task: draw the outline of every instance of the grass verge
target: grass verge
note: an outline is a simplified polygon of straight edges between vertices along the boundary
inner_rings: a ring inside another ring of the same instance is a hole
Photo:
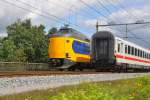
[[[54,89],[42,90],[18,94],[6,96],[0,97],[0,100],[150,100],[150,76],[145,77],[139,78],[126,80],[110,81],[106,82],[90,83],[83,83],[79,85],[73,86],[67,86],[59,88]]]

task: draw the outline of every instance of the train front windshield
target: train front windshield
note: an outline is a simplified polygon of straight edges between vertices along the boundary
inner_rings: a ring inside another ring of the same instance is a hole
[[[59,34],[67,34],[71,32],[70,29],[64,28],[65,29],[61,29],[56,33]]]

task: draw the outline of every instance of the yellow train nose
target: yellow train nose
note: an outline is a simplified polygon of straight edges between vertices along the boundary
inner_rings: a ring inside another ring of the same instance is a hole
[[[49,43],[50,41],[49,46],[49,50],[48,53],[49,51],[48,55],[49,53],[49,58],[65,58],[65,42],[64,44],[65,39],[60,37],[61,38],[56,37],[58,38],[50,38]]]

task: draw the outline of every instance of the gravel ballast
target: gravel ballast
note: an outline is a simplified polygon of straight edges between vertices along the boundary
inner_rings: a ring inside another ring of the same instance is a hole
[[[123,79],[133,78],[140,77],[147,75],[150,75],[150,73],[108,73],[110,74],[106,73],[108,74],[96,74],[78,75],[62,75],[44,76],[38,76],[22,77],[4,78],[0,78],[0,96],[13,94],[18,93],[30,91],[43,89],[54,88],[62,86],[71,85],[79,84],[83,82],[92,82],[107,81]]]

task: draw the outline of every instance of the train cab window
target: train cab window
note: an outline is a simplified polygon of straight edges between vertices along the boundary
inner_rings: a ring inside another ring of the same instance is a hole
[[[120,52],[120,44],[118,44],[118,52]]]
[[[131,54],[134,55],[134,47],[131,47]]]
[[[135,48],[135,56],[138,56],[137,52],[137,48]]]
[[[132,49],[130,48],[132,47],[128,46],[128,54],[131,54],[130,50]]]
[[[125,52],[127,55],[127,45],[125,45]]]

